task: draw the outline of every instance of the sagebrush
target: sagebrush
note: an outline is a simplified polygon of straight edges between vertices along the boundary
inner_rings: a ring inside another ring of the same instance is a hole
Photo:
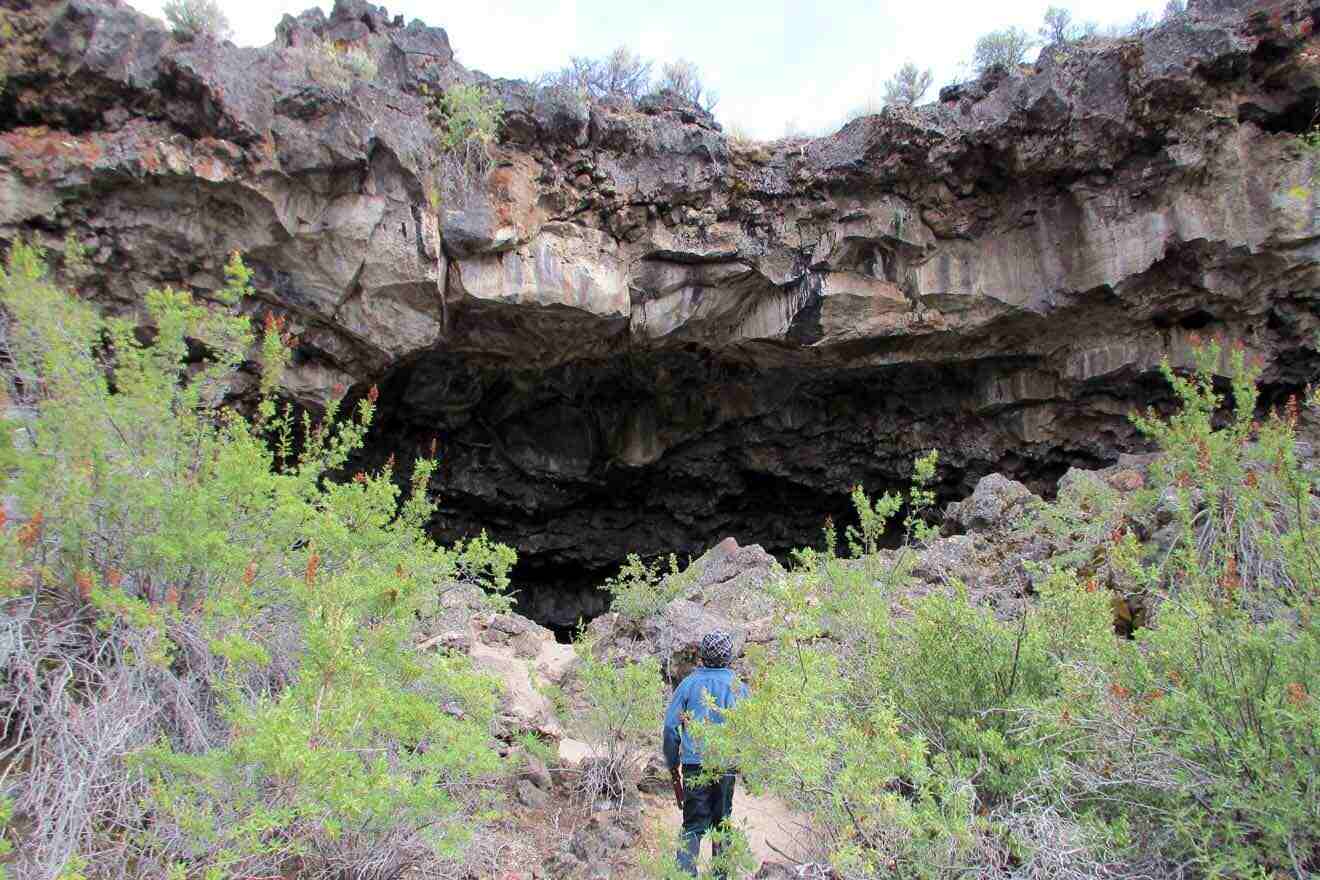
[[[426,871],[456,859],[483,806],[476,782],[501,769],[489,737],[496,687],[462,657],[416,650],[421,623],[438,612],[445,591],[475,582],[497,592],[505,586],[513,553],[481,539],[453,548],[438,547],[425,532],[434,459],[423,459],[398,476],[389,468],[332,481],[361,443],[374,412],[374,391],[344,414],[334,402],[323,416],[298,419],[273,397],[292,342],[280,318],[271,314],[259,332],[231,310],[250,293],[248,271],[236,256],[227,267],[228,285],[205,299],[172,289],[150,291],[144,301],[155,332],[146,344],[129,321],[105,317],[51,282],[35,249],[14,245],[0,279],[8,399],[3,457],[12,512],[0,532],[0,617],[6,661],[0,704],[5,730],[3,791],[26,831],[16,862],[21,877],[271,876],[296,863],[305,877],[393,877],[405,869]],[[242,369],[256,368],[261,395],[248,415],[227,403]]]

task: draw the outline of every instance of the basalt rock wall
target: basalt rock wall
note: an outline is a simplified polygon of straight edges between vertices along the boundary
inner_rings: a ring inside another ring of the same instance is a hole
[[[378,384],[381,414],[362,464],[407,457],[437,440],[442,451],[436,535],[447,539],[484,528],[518,546],[530,571],[551,582],[578,583],[629,553],[696,552],[728,533],[778,550],[812,540],[825,516],[843,514],[850,485],[880,488],[905,481],[914,452],[939,447],[941,491],[961,496],[987,471],[1004,471],[1043,491],[1069,464],[1100,465],[1141,444],[1125,418],[1131,407],[1161,401],[1158,361],[1188,362],[1193,334],[1219,334],[1263,360],[1270,390],[1282,394],[1316,378],[1317,161],[1297,136],[1313,127],[1320,95],[1320,4],[1207,2],[1138,36],[1048,47],[1035,64],[943,90],[937,103],[859,118],[829,137],[752,144],[726,135],[709,115],[669,94],[632,104],[594,102],[468,71],[456,61],[445,32],[352,0],[285,20],[264,49],[175,39],[158,23],[114,2],[0,0],[12,38],[0,50],[9,77],[0,98],[0,240],[28,235],[59,251],[68,232],[88,247],[99,272],[84,290],[111,311],[136,314],[150,286],[219,287],[224,257],[237,248],[256,271],[258,295],[245,309],[284,316],[298,341],[285,392],[310,410]],[[434,93],[474,81],[501,95],[506,112],[487,167],[456,176],[428,118]],[[372,80],[336,74],[319,53],[321,43],[367,50],[378,66]],[[546,594],[538,617],[571,619],[576,610]]]

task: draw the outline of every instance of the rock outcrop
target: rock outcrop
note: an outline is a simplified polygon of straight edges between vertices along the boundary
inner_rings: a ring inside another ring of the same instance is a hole
[[[825,515],[846,513],[846,490],[859,481],[875,489],[906,481],[914,452],[941,449],[940,492],[957,498],[994,470],[1041,492],[1072,465],[1101,466],[1139,445],[1125,413],[1162,397],[1158,360],[1186,361],[1192,333],[1221,334],[1265,360],[1267,385],[1284,392],[1316,377],[1316,158],[1296,137],[1312,126],[1320,96],[1320,6],[1301,0],[1205,3],[1136,37],[1048,47],[1036,64],[944,90],[938,103],[856,119],[831,137],[751,145],[725,135],[707,113],[663,94],[630,106],[592,102],[470,72],[457,63],[445,32],[353,0],[284,20],[267,48],[175,40],[160,24],[112,1],[6,0],[3,15],[16,36],[2,48],[9,79],[0,98],[0,238],[34,237],[58,251],[67,233],[86,245],[99,272],[85,290],[110,309],[133,314],[153,284],[215,290],[227,252],[241,250],[257,274],[258,299],[247,308],[283,315],[299,341],[285,391],[314,411],[344,386],[352,397],[378,383],[381,409],[367,463],[407,457],[438,439],[444,452],[436,535],[446,539],[483,529],[518,546],[531,577],[572,584],[634,552],[696,552],[728,533],[779,550],[813,539]],[[498,92],[506,108],[490,171],[464,184],[445,177],[428,95],[472,81]],[[317,42],[365,48],[378,63],[371,81],[326,72]]]

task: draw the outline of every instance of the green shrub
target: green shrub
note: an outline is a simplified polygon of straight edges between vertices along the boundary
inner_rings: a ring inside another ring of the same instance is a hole
[[[676,557],[671,554],[664,565],[658,560],[648,564],[636,554],[630,554],[618,574],[605,581],[599,588],[610,593],[610,609],[630,621],[641,621],[662,611],[671,601],[682,596],[692,580],[680,568]]]
[[[1314,690],[1320,678],[1316,473],[1299,461],[1296,431],[1302,401],[1257,419],[1256,368],[1240,348],[1226,352],[1217,344],[1201,348],[1188,375],[1163,367],[1179,405],[1170,415],[1143,414],[1134,422],[1161,449],[1147,489],[1122,497],[1099,480],[1081,480],[1024,529],[1046,528],[1064,552],[1030,571],[1035,596],[980,606],[959,585],[914,597],[908,571],[912,549],[874,553],[898,497],[854,499],[861,523],[848,537],[862,561],[836,559],[829,529],[826,553],[799,552],[797,569],[770,590],[778,605],[776,644],[749,652],[751,698],[728,713],[726,724],[703,731],[719,764],[740,767],[751,787],[768,789],[811,817],[819,849],[844,877],[958,877],[1007,869],[1020,876],[1309,876],[1320,859],[1320,710]],[[1153,613],[1130,640],[1114,636],[1114,590],[1126,584],[1150,597]],[[1175,539],[1156,554],[1137,534],[1170,518]],[[929,481],[934,462],[917,469]]]
[[[973,808],[970,790],[931,768],[924,740],[904,733],[892,702],[851,675],[825,646],[806,642],[786,633],[777,660],[752,652],[751,696],[729,712],[723,725],[701,725],[707,764],[738,768],[750,791],[773,793],[810,820],[816,859],[830,862],[846,877],[935,876],[929,868],[948,854],[963,855],[972,844]]]
[[[202,37],[218,40],[226,40],[232,36],[232,28],[218,0],[166,0],[162,7],[164,16],[178,38],[189,41]]]
[[[297,425],[272,397],[290,353],[281,321],[271,316],[259,335],[230,311],[248,291],[248,272],[236,255],[227,268],[228,285],[206,301],[168,288],[144,297],[155,334],[144,344],[131,322],[102,316],[48,281],[37,253],[21,244],[14,247],[0,276],[9,369],[8,492],[26,520],[0,529],[0,598],[10,651],[0,702],[9,715],[8,781],[18,816],[36,821],[20,852],[20,875],[45,880],[79,869],[88,876],[271,875],[296,858],[306,872],[347,876],[431,869],[456,855],[480,805],[472,785],[500,767],[488,741],[496,688],[461,657],[415,651],[420,624],[452,584],[475,580],[495,589],[505,583],[513,554],[482,539],[451,549],[437,547],[424,529],[433,508],[425,493],[436,462],[419,460],[401,492],[390,468],[330,483],[361,443],[374,413],[374,391],[348,416],[332,404],[322,418]],[[223,399],[253,351],[259,352],[261,399],[252,421],[214,403]]]
[[[1260,870],[1292,873],[1316,869],[1320,851],[1320,707],[1313,692],[1320,677],[1316,475],[1297,461],[1296,427],[1301,403],[1293,399],[1285,410],[1256,420],[1258,366],[1249,363],[1241,347],[1226,352],[1215,343],[1197,349],[1195,369],[1183,377],[1164,362],[1163,371],[1180,401],[1179,411],[1165,419],[1149,413],[1134,420],[1140,429],[1158,443],[1163,455],[1152,471],[1156,492],[1172,500],[1179,538],[1163,564],[1140,573],[1166,589],[1153,626],[1139,633],[1142,659],[1114,683],[1128,694],[1145,696],[1152,745],[1177,772],[1151,808],[1162,830],[1172,835],[1171,857],[1192,862],[1206,876],[1241,876]],[[1225,418],[1216,373],[1226,372],[1231,408]]]
[[[460,84],[452,86],[440,93],[434,93],[424,83],[420,89],[423,99],[428,102],[427,116],[435,135],[439,153],[428,158],[426,172],[426,195],[432,210],[438,214],[442,204],[460,206],[465,205],[478,189],[478,184],[489,169],[491,158],[490,146],[496,141],[504,110],[502,100],[483,87],[473,84]]]
[[[974,779],[980,800],[994,807],[1034,780],[1054,757],[1024,721],[1038,707],[1055,703],[1064,693],[1063,677],[1067,664],[1082,657],[1104,669],[1113,669],[1120,650],[1112,635],[1110,599],[1103,591],[1088,592],[1068,573],[1060,571],[1043,580],[1038,603],[1023,602],[1015,619],[1001,619],[992,608],[972,603],[964,589],[932,593],[916,603],[909,618],[896,619],[883,640],[886,649],[876,664],[877,684],[889,695],[913,732],[919,733],[960,778]]]
[[[887,529],[889,520],[896,515],[902,505],[903,500],[901,495],[891,492],[887,492],[873,500],[866,494],[862,486],[858,485],[851,490],[850,499],[858,518],[858,526],[847,526],[844,533],[853,557],[860,558],[873,555],[880,549],[880,541]]]
[[[1023,62],[1027,53],[1035,43],[1025,31],[1015,27],[1010,27],[983,35],[976,42],[973,54],[973,67],[979,74],[997,66],[1013,69]]]
[[[16,31],[9,21],[5,12],[0,9],[0,43],[11,44],[17,37]],[[7,83],[9,68],[9,62],[6,55],[0,54],[0,96],[4,93]]]
[[[760,865],[751,850],[749,841],[736,816],[708,834],[712,842],[712,857],[704,867],[699,869],[698,880],[720,880],[753,876]],[[676,855],[680,840],[680,832],[658,834],[653,852],[643,852],[638,861],[648,877],[658,880],[690,880],[691,876],[679,868]],[[713,852],[715,843],[721,848],[718,853]]]
[[[595,657],[589,640],[577,643],[578,663],[574,671],[582,687],[585,709],[578,719],[590,753],[577,789],[589,803],[604,798],[619,799],[640,776],[646,756],[656,750],[654,741],[665,706],[661,672],[657,658],[616,665]]]
[[[476,84],[457,84],[432,97],[432,110],[429,117],[435,129],[442,149],[451,153],[461,153],[473,150],[485,151],[496,138],[503,113],[502,99]],[[431,97],[431,93],[424,88],[424,94]]]

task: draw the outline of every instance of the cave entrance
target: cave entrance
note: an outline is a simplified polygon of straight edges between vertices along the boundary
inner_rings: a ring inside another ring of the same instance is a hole
[[[998,469],[1031,485],[1070,462],[1088,458],[1087,451],[1024,441],[1034,404],[1016,399],[1040,384],[1038,367],[1015,361],[867,366],[784,364],[782,355],[759,365],[744,353],[736,359],[701,350],[621,354],[541,368],[435,351],[400,366],[380,381],[377,415],[357,468],[413,460],[438,443],[440,462],[433,487],[438,506],[430,529],[443,544],[484,532],[520,553],[513,584],[518,610],[565,638],[608,607],[608,594],[598,588],[631,555],[687,561],[729,536],[781,556],[796,547],[820,545],[822,525],[831,517],[841,529],[852,520],[849,490],[859,483],[873,493],[907,486],[914,457],[935,447],[942,454],[937,493],[943,501],[963,497],[983,474]],[[1093,418],[1082,425],[1095,445],[1114,446],[1114,436],[1096,433]]]
[[[597,569],[568,565],[557,566],[541,564],[534,558],[524,560],[522,554],[512,576],[512,588],[514,595],[514,610],[552,631],[557,641],[566,644],[574,641],[581,627],[609,610],[610,594],[601,587],[607,579],[617,573],[622,560],[616,565]]]

